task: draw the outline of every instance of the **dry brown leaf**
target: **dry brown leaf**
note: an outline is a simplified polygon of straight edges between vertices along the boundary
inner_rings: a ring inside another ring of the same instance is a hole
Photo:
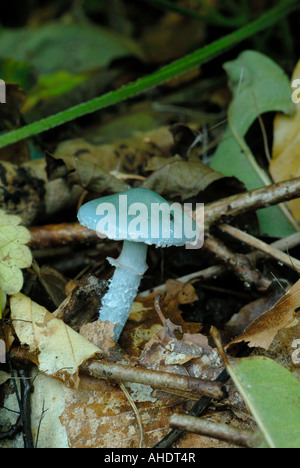
[[[65,384],[72,387],[78,386],[78,378],[79,366],[89,359],[102,352],[98,348],[65,324],[64,322],[56,318],[43,307],[34,302],[23,294],[20,293],[11,297],[10,305],[11,311],[11,320],[18,338],[22,346],[28,348],[32,361],[37,365],[40,371],[46,375],[60,380]]]
[[[296,312],[300,305],[300,280],[291,287],[291,288],[272,308],[261,315],[249,325],[245,332],[229,343],[228,348],[235,344],[244,341],[251,347],[260,347],[268,350],[279,331],[291,326],[297,325],[296,316]]]
[[[88,274],[75,283],[69,283],[68,288],[70,292],[68,296],[60,305],[54,313],[55,317],[59,318],[75,330],[79,331],[84,324],[93,322],[99,316],[99,312],[101,305],[101,300],[107,289],[107,285],[106,282],[101,281],[95,276],[91,274]]]
[[[77,185],[86,190],[99,194],[106,192],[109,193],[116,193],[124,191],[128,189],[128,185],[113,175],[109,172],[104,170],[100,165],[84,159],[81,155],[75,157],[63,155],[60,159],[56,159],[51,156],[47,156],[47,171],[49,180],[54,180],[58,178],[66,178],[70,186]]]
[[[120,338],[119,342],[128,355],[139,357],[145,345],[154,334],[163,328],[161,321],[155,310],[154,303],[156,296],[160,293],[157,291],[144,298],[137,297],[132,307],[130,316]],[[173,323],[182,328],[183,333],[198,333],[201,329],[201,324],[185,322],[182,317],[179,305],[192,303],[198,299],[197,295],[194,288],[191,284],[185,284],[175,280],[170,280],[166,282],[167,293],[163,298],[163,292],[160,302],[161,308],[166,319],[168,319]]]
[[[237,314],[233,315],[229,322],[227,323],[225,328],[226,336],[230,341],[235,338],[245,331],[246,328],[257,318],[267,310],[271,309],[282,297],[284,294],[284,292],[274,291],[269,294],[258,299],[244,306]]]
[[[300,138],[300,106],[299,104],[295,106],[295,112],[293,116],[288,116],[281,114],[277,115],[274,122],[274,139],[272,159],[270,166],[270,172],[275,182],[278,182],[292,179],[300,176],[299,152]],[[296,199],[287,203],[296,220],[300,221],[300,200]],[[300,78],[300,61],[299,61],[293,73],[292,81]]]
[[[129,402],[124,394],[118,386],[114,386],[103,380],[98,380],[85,376],[81,378],[79,388],[75,390],[66,387],[59,382],[40,374],[35,379],[35,391],[32,397],[33,424],[32,422],[33,436],[35,441],[39,431],[37,446],[41,448],[135,448],[139,448],[140,433],[136,417]],[[162,401],[146,393],[147,388],[136,390],[130,386],[128,389],[136,405],[143,428],[143,447],[151,448],[170,432],[169,419],[175,410],[179,412],[185,413],[189,403],[182,403],[176,396]],[[193,434],[187,434],[175,444],[180,448],[194,448],[223,447],[228,444]],[[234,418],[230,412],[208,415],[218,422],[229,422],[241,428],[246,424]],[[42,424],[39,423],[44,410]]]
[[[207,337],[199,334],[192,334],[184,333],[181,339],[177,339],[171,331],[180,328],[174,325],[168,320],[165,322],[170,322],[171,326],[167,326],[155,333],[146,345],[140,357],[139,362],[144,366],[151,369],[164,371],[184,375],[188,375],[199,378],[204,378],[210,380],[215,380],[220,373],[223,365],[222,360],[217,351],[209,346]]]
[[[198,299],[193,286],[189,284],[185,285],[179,281],[173,280],[169,280],[166,284],[167,292],[165,298],[161,301],[161,311],[150,311],[159,317],[161,324],[161,328],[156,331],[152,328],[153,333],[149,340],[145,345],[139,359],[140,364],[151,369],[165,371],[178,374],[213,380],[217,377],[223,364],[218,352],[209,346],[207,337],[198,333],[190,333],[192,330],[191,324],[184,323],[181,316],[179,322],[165,318],[165,314],[175,318],[174,310],[179,317],[179,304],[190,303]],[[190,327],[189,331],[182,334],[183,325],[186,331]],[[157,304],[153,308],[160,308]]]
[[[98,165],[106,172],[119,171],[128,174],[138,174],[147,164],[148,160],[156,156],[163,157],[169,155],[169,151],[173,144],[173,137],[167,127],[161,127],[149,132],[146,132],[142,135],[133,137],[113,143],[95,145],[83,139],[77,139],[65,141],[58,146],[53,157],[57,159],[62,159],[67,158],[67,160],[78,158],[79,156],[86,161]]]
[[[163,302],[164,308],[165,309],[177,308],[178,311],[178,306],[185,304],[189,304],[194,302],[198,300],[198,297],[196,293],[195,289],[193,285],[189,283],[186,284],[174,279],[169,279],[166,283],[166,295]]]
[[[67,279],[57,270],[47,265],[43,265],[40,269],[37,270],[38,277],[40,282],[51,299],[51,300],[56,307],[59,307],[61,303],[65,300],[66,296],[65,289],[67,285]]]
[[[140,435],[136,417],[126,397],[120,388],[112,386],[104,381],[97,381],[93,379],[82,378],[79,390],[64,389],[65,399],[65,405],[64,410],[60,417],[61,422],[67,433],[71,448],[138,448]],[[172,411],[169,404],[152,398],[147,401],[137,403],[139,413],[143,427],[144,437],[144,447],[151,447],[168,433],[168,420]]]
[[[298,323],[296,326],[285,328],[279,331],[272,343],[270,347],[267,351],[263,351],[260,349],[256,350],[256,354],[263,355],[274,360],[279,364],[285,367],[294,374],[296,378],[300,381],[300,366],[294,361],[293,357],[293,353],[295,349],[294,343],[299,340],[300,332],[300,311],[297,312]]]
[[[181,373],[179,365],[180,366],[195,358],[201,357],[203,354],[203,349],[195,344],[189,343],[184,343],[184,340],[180,341],[168,334],[168,331],[165,327],[156,333],[149,341],[146,345],[141,355],[139,362],[146,367],[157,370],[164,370],[168,372],[174,372],[175,369],[168,366],[176,366],[176,371],[179,371],[179,373],[185,374],[184,368]]]
[[[164,196],[168,196],[172,198],[180,197],[183,200],[196,196],[214,182],[221,179],[225,179],[225,176],[213,170],[208,166],[201,163],[202,162],[186,161],[182,160],[180,157],[176,156],[167,160],[152,160],[151,163],[147,168],[151,170],[156,166],[156,171],[152,173],[144,183],[143,187],[154,191]]]

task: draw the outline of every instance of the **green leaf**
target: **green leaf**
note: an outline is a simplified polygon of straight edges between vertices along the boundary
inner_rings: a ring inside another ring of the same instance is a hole
[[[243,398],[247,404],[261,431],[261,432],[270,448],[300,448],[300,382],[287,369],[268,358],[259,356],[250,358],[238,359],[233,360],[228,368],[229,372]]]
[[[62,24],[50,24],[37,29],[31,29],[25,28],[9,30],[5,29],[0,32],[0,57],[9,57],[19,61],[29,61],[35,68],[39,74],[50,74],[60,70],[64,70],[70,73],[78,74],[95,68],[107,66],[115,59],[132,55],[143,57],[141,50],[137,44],[122,36],[102,28],[90,25]]]
[[[291,99],[290,81],[281,68],[270,59],[257,51],[245,51],[234,61],[226,63],[224,67],[229,77],[229,84],[234,96],[228,112],[228,119],[229,123],[222,140],[213,157],[211,167],[227,176],[235,176],[245,184],[249,191],[272,183],[270,178],[257,163],[250,149],[244,139],[249,129],[258,116],[266,112],[276,111],[290,114],[294,113],[294,105]],[[278,206],[262,210],[258,213],[262,234],[278,237],[285,237],[295,232],[293,227],[282,212]]]
[[[278,5],[254,21],[239,29],[232,34],[227,35],[204,47],[158,70],[151,74],[141,78],[118,89],[64,111],[10,132],[0,137],[0,148],[4,147],[71,121],[78,118],[108,107],[137,95],[154,87],[162,84],[172,78],[194,69],[218,56],[221,53],[233,47],[249,37],[269,27],[300,7],[298,0],[284,0]]]
[[[32,262],[32,256],[30,250],[25,244],[30,241],[30,232],[24,227],[19,225],[22,219],[17,216],[9,215],[2,210],[0,210],[0,306],[4,307],[6,294],[10,295],[18,293],[22,289],[23,283],[23,275],[21,269],[29,267]],[[1,317],[2,308],[0,312]]]
[[[23,89],[27,91],[34,85],[36,81],[36,77],[33,70],[32,66],[27,62],[20,62],[10,58],[4,58],[0,60],[0,75],[1,79],[8,83],[17,83]]]
[[[87,79],[87,77],[85,74],[75,75],[63,70],[54,73],[50,75],[43,75],[39,77],[37,85],[32,89],[29,95],[23,110],[24,113],[28,112],[31,109],[40,101],[58,97],[63,95],[67,93],[76,87]]]

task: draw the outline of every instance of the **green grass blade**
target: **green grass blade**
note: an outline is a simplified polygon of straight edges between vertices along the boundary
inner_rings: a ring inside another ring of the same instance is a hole
[[[10,132],[0,137],[0,148],[4,147],[48,130],[94,112],[108,107],[135,96],[152,88],[162,84],[172,78],[189,71],[214,58],[226,50],[233,47],[242,41],[263,30],[271,26],[275,23],[289,14],[300,6],[298,0],[290,0],[288,1],[283,1],[277,6],[253,22],[222,38],[166,66],[151,74],[126,85],[117,90],[110,92],[92,100],[83,103],[59,113]]]

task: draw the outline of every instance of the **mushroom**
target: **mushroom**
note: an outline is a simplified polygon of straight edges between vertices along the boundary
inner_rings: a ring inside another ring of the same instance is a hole
[[[103,298],[99,317],[100,321],[108,321],[114,323],[114,338],[117,342],[129,316],[132,304],[137,294],[142,277],[148,268],[146,261],[148,244],[158,247],[180,246],[197,241],[199,237],[199,229],[195,222],[181,207],[179,203],[170,204],[162,197],[150,190],[142,188],[136,188],[122,193],[93,200],[85,204],[79,209],[78,218],[80,223],[88,228],[96,231],[99,237],[107,237],[113,240],[123,240],[123,247],[120,255],[117,259],[107,258],[111,265],[116,267],[107,292]]]

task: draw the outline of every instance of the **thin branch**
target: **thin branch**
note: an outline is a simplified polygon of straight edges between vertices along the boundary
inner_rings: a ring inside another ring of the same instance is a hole
[[[300,197],[300,177],[291,180],[271,185],[251,191],[229,197],[206,205],[205,218],[205,223],[207,227],[217,223],[224,222],[249,211],[253,211],[294,199]]]
[[[177,278],[177,280],[185,284],[193,281],[202,280],[207,280],[215,277],[219,277],[227,271],[227,268],[223,265],[216,265],[190,274],[182,277]],[[151,289],[143,291],[139,294],[139,297],[146,297],[152,293],[159,291],[164,292],[166,291],[166,284],[161,284]]]
[[[21,432],[22,432],[23,427],[22,420],[21,416],[19,416],[15,424],[11,426],[11,427],[8,431],[2,432],[0,432],[0,440],[4,440],[9,439],[7,440],[12,440]]]
[[[38,426],[37,434],[36,437],[35,446],[36,450],[38,447],[38,443],[39,437],[42,421],[46,412],[48,411],[48,407],[46,410],[45,407],[45,401],[43,400],[42,412],[40,418]]]
[[[23,430],[24,444],[25,448],[29,448],[30,449],[34,448],[32,433],[31,428],[31,382],[27,375],[25,370],[19,370],[18,372],[21,378],[20,382],[21,386],[21,394],[24,418],[23,423]]]
[[[206,235],[205,240],[204,247],[216,256],[216,257],[227,265],[229,269],[233,271],[244,283],[245,287],[249,288],[254,285],[259,291],[266,291],[271,285],[272,281],[266,277],[254,267],[249,258],[245,255],[233,253],[219,240],[210,235]]]
[[[134,401],[133,400],[125,385],[121,382],[118,384],[124,393],[134,412],[139,428],[140,435],[139,444],[139,448],[143,448],[144,433],[141,419],[140,415]]]
[[[13,385],[19,408],[20,412],[19,420],[12,429],[16,431],[18,430],[20,424],[22,424],[22,428],[24,444],[24,448],[33,448],[33,444],[31,430],[30,425],[30,394],[31,386],[29,381],[26,375],[25,371],[19,371],[20,379],[21,395],[20,395],[16,380],[15,374],[12,363],[10,353],[7,353],[7,360],[12,378]]]
[[[205,395],[218,400],[224,397],[223,389],[221,384],[217,382],[213,382],[197,378],[146,369],[141,367],[136,367],[99,361],[91,361],[83,365],[80,369],[82,373],[92,376],[98,379],[104,379],[114,381],[133,382],[151,386],[152,387],[168,393],[174,393],[184,395],[188,398],[198,395]]]
[[[155,389],[168,393],[182,396],[186,398],[194,399],[198,399],[200,395],[204,395],[210,398],[217,400],[224,398],[224,390],[223,385],[219,382],[212,381],[186,376],[153,370],[149,370],[144,367],[137,366],[111,363],[101,360],[90,360],[80,366],[79,371],[82,374],[91,376],[97,379],[102,379],[114,382],[128,382],[137,383],[150,386]],[[11,350],[11,355],[15,361],[22,363],[31,363],[29,351],[22,348],[16,347]]]
[[[295,269],[299,274],[300,270],[300,261],[279,250],[260,240],[252,236],[247,233],[229,225],[222,224],[217,226],[221,231],[226,233],[232,236],[242,242],[259,250],[281,262],[289,267]]]
[[[32,227],[29,228],[31,239],[29,245],[31,249],[44,249],[68,245],[73,245],[87,243],[96,243],[99,239],[95,232],[84,227],[77,223],[63,223],[63,224]]]
[[[195,282],[201,280],[208,280],[212,278],[216,278],[221,276],[227,272],[227,268],[223,265],[217,265],[175,279],[185,284],[191,282]],[[296,247],[300,244],[300,231],[283,239],[276,241],[269,245],[272,247],[282,251],[287,250],[287,251]],[[159,291],[166,292],[166,284],[162,284],[151,289],[144,291],[139,294],[140,297],[146,297],[152,293]],[[250,254],[246,256],[254,263],[266,257],[265,253],[261,251],[255,251]]]
[[[249,431],[239,430],[232,427],[226,424],[216,423],[205,419],[197,418],[185,415],[173,414],[169,421],[170,427],[179,429],[183,431],[186,431],[217,439],[223,441],[242,447],[251,448],[253,447],[253,441],[255,433]]]
[[[297,232],[285,238],[281,239],[278,240],[270,244],[270,246],[276,249],[283,251],[288,251],[300,245],[300,232]],[[250,259],[256,263],[257,261],[266,257],[265,253],[261,251],[254,251],[248,255]]]
[[[169,448],[184,434],[184,430],[178,429],[174,429],[166,436],[157,444],[156,444],[154,448]],[[191,409],[188,414],[189,416],[198,417],[204,414],[207,409],[211,403],[211,398],[204,396],[197,401]],[[228,381],[229,377],[228,373],[226,369],[224,369],[215,381],[224,384]]]

